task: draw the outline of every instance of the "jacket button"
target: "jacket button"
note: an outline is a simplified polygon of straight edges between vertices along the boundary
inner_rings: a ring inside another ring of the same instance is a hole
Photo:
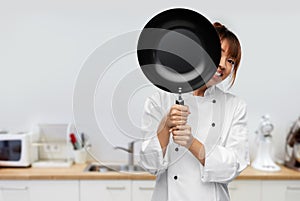
[[[174,176],[174,179],[177,180],[179,178],[176,176]]]
[[[210,124],[213,126],[211,127],[215,127],[215,123]]]
[[[179,150],[177,146],[175,149],[176,152]]]
[[[216,102],[215,98],[213,101],[212,99],[212,103],[216,103]]]

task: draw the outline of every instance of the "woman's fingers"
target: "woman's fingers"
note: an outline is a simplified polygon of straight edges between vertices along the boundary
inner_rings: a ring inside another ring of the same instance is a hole
[[[172,106],[167,116],[167,125],[170,129],[171,128],[178,125],[183,125],[187,123],[187,120],[188,116],[190,113],[188,106],[184,105],[178,105],[176,104]]]
[[[183,124],[185,125],[179,125],[172,127],[169,131],[173,133],[173,135],[184,135],[188,133],[191,133],[191,129],[189,125]]]
[[[186,130],[190,130],[192,128],[188,125],[187,124],[183,125],[178,125],[172,128],[175,130],[180,131]]]
[[[185,105],[178,105],[176,104],[172,106],[169,113],[171,115],[187,116],[186,117],[190,114],[189,107]]]
[[[173,136],[173,141],[178,144],[184,146],[188,148],[192,143],[194,138],[191,132],[191,127],[188,125],[178,125],[180,126],[173,127],[172,134],[173,132],[172,138]]]
[[[170,120],[175,121],[180,121],[185,120],[186,122],[187,118],[186,116],[172,116],[171,115]]]
[[[190,108],[186,105],[183,105],[175,104],[170,108],[173,109],[184,112],[190,112],[189,109]]]
[[[171,116],[178,116],[187,117],[190,113],[185,111],[181,111],[176,109],[172,109],[169,114]]]
[[[169,118],[172,125],[174,126],[179,125],[183,125],[187,123],[187,121],[188,117],[186,116],[170,116]]]

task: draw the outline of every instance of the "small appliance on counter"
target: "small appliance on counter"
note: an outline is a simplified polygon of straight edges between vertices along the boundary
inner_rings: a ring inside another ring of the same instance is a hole
[[[0,166],[5,167],[29,167],[36,160],[38,156],[37,147],[33,146],[32,143],[37,140],[37,137],[33,132],[15,133],[4,132],[0,134]]]
[[[285,158],[285,165],[286,167],[294,169],[300,171],[300,116],[294,123],[291,128],[288,134],[286,139],[285,152],[286,157]]]
[[[258,170],[267,171],[279,171],[280,167],[277,165],[275,163],[272,159],[271,154],[272,141],[272,137],[271,132],[272,132],[274,128],[273,124],[272,124],[269,119],[271,118],[267,115],[263,115],[261,119],[258,130],[256,131],[258,143],[258,147],[255,159],[253,161],[251,164],[252,167]]]

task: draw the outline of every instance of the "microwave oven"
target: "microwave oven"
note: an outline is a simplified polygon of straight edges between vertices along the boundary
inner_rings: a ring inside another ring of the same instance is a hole
[[[32,144],[33,135],[31,133],[27,133],[15,134],[8,133],[6,134],[0,134],[0,166],[11,167],[27,167],[31,165],[36,159],[37,161],[37,147]]]

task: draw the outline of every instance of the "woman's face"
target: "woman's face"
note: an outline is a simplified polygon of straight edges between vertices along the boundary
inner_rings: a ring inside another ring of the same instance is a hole
[[[206,84],[209,86],[215,85],[221,82],[229,76],[233,68],[234,64],[234,59],[233,59],[228,56],[228,52],[230,44],[227,39],[225,39],[221,41],[221,52],[222,50],[220,62],[218,68],[216,72],[209,82]]]

